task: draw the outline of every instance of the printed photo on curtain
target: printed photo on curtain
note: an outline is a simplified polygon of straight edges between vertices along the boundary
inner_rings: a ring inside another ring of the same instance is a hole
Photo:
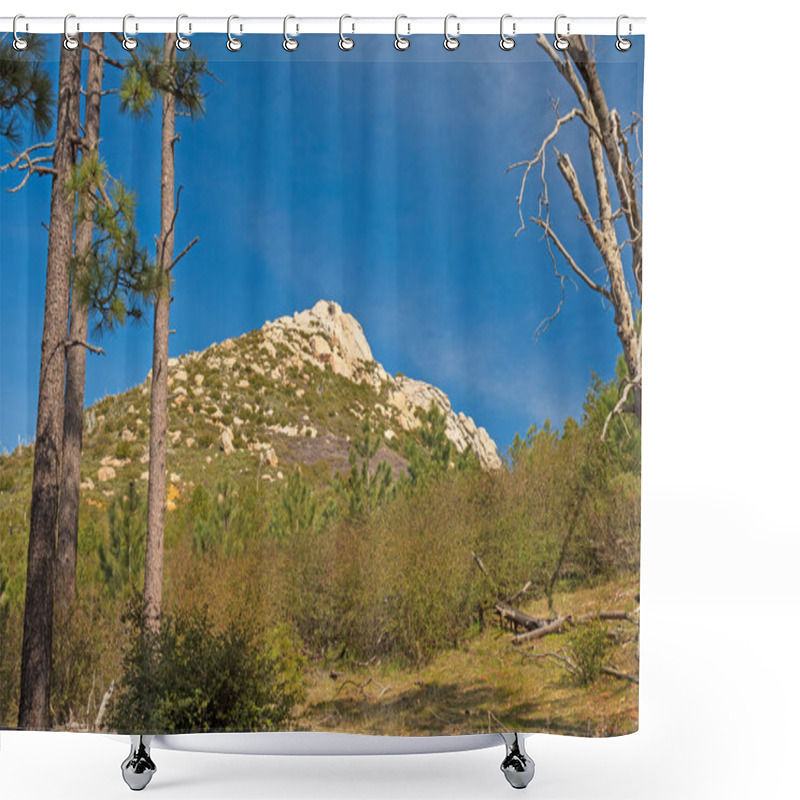
[[[642,413],[642,35],[627,50],[612,36],[528,36],[498,47],[498,35],[455,36],[440,36],[347,35],[248,36],[227,49],[224,34],[155,35],[74,33],[64,48],[61,35],[5,35],[0,44],[0,631],[0,727],[149,734],[286,731],[426,736],[520,732],[600,737],[629,734],[638,728],[640,457]]]

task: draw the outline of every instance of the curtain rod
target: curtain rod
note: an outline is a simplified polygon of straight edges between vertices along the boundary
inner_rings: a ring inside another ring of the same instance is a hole
[[[615,35],[617,31],[617,17],[572,17],[560,15],[559,30],[562,35],[576,34]],[[449,18],[448,29],[453,35],[500,34],[500,17],[460,17],[456,15]],[[346,34],[395,34],[395,17],[346,17],[341,25]],[[503,26],[507,35],[553,34],[555,17],[520,17],[506,16]],[[284,34],[284,17],[234,17],[231,30],[237,34]],[[323,33],[336,34],[340,32],[340,17],[291,17],[288,23],[288,32],[293,35],[308,33],[319,34]],[[122,17],[86,17],[70,14],[68,26],[70,34],[81,32],[122,32]],[[180,31],[185,37],[194,33],[227,33],[229,17],[203,17],[181,14]],[[128,35],[176,32],[177,19],[173,17],[140,17],[130,16],[126,26]],[[440,17],[403,17],[397,22],[401,35],[430,34],[444,34],[445,20]],[[19,17],[17,24],[17,33],[64,33],[65,17]],[[626,36],[643,34],[645,30],[645,17],[625,17],[621,34]],[[14,16],[0,17],[0,32],[12,32]]]

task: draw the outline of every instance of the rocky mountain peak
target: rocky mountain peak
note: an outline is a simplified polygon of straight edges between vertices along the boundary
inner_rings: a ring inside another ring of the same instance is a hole
[[[169,358],[170,416],[170,443],[175,454],[203,450],[206,465],[219,456],[233,457],[241,451],[259,458],[261,479],[282,481],[285,467],[300,463],[310,466],[325,461],[335,471],[348,472],[350,447],[367,415],[384,437],[374,463],[385,460],[396,476],[407,468],[406,445],[419,437],[420,415],[435,405],[445,418],[445,433],[460,454],[470,447],[485,470],[502,466],[494,440],[466,414],[454,411],[446,394],[436,386],[398,374],[393,377],[376,361],[360,323],[335,302],[321,299],[311,308],[264,323],[261,328],[212,345],[204,350]],[[115,398],[107,398],[87,411],[86,429],[90,439],[95,426],[113,416],[122,436],[121,452],[139,453],[139,442],[146,433],[148,387],[146,383]],[[146,464],[146,447],[137,457]],[[116,464],[100,462],[102,467],[117,469]]]
[[[387,390],[389,403],[376,403],[376,409],[386,422],[392,422],[408,433],[421,427],[417,411],[427,412],[434,403],[445,416],[447,436],[461,453],[471,446],[484,469],[499,468],[501,464],[495,444],[485,429],[476,425],[472,418],[454,411],[446,394],[432,385],[400,375],[393,377],[375,360],[360,323],[336,302],[321,299],[312,308],[265,323],[261,330],[272,345],[288,346],[296,358],[323,368],[329,364],[334,373],[350,379],[359,384],[368,382],[379,395]]]

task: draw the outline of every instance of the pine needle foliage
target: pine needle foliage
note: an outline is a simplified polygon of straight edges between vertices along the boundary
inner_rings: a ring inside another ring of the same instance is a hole
[[[132,52],[132,58],[123,76],[119,94],[122,110],[135,116],[149,116],[152,112],[152,106],[156,97],[167,92],[174,95],[177,113],[194,119],[204,115],[205,95],[201,88],[202,77],[212,75],[203,56],[193,49],[178,52],[172,65],[165,63],[160,41],[144,40],[142,53]]]
[[[54,95],[52,79],[42,66],[46,47],[45,39],[37,35],[28,35],[28,49],[19,52],[13,49],[10,40],[0,41],[0,135],[14,145],[18,144],[21,136],[20,127],[27,117],[37,136],[44,136],[53,124]]]
[[[99,568],[105,583],[112,595],[134,591],[141,583],[144,560],[145,504],[133,481],[130,481],[126,491],[115,498],[108,510],[108,517],[110,540],[107,544],[101,542],[98,547]]]
[[[87,155],[73,171],[68,190],[76,192],[79,198],[78,220],[92,219],[94,232],[92,246],[84,257],[73,255],[71,266],[74,290],[95,319],[97,330],[112,330],[129,319],[139,320],[143,317],[144,306],[154,298],[159,285],[159,274],[146,248],[140,245],[136,222],[136,199],[122,181],[111,178],[104,160],[95,152]]]

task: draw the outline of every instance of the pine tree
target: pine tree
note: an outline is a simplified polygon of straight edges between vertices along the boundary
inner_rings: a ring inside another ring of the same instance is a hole
[[[106,584],[113,593],[131,592],[139,586],[144,562],[144,540],[145,526],[144,505],[133,481],[130,481],[126,492],[116,497],[109,508],[108,515],[110,540],[107,547],[101,543],[98,548],[100,570]]]
[[[162,103],[161,136],[161,223],[157,246],[158,289],[155,297],[150,416],[148,515],[144,586],[144,607],[149,626],[157,631],[162,604],[164,531],[166,504],[166,466],[168,403],[169,314],[171,301],[172,271],[176,264],[197,240],[193,240],[177,257],[173,258],[175,229],[180,190],[176,200],[175,177],[176,112],[194,117],[203,113],[204,99],[200,84],[201,79],[208,71],[205,61],[190,50],[182,52],[177,59],[173,35],[165,34],[163,41],[163,56],[156,47],[147,45],[141,57],[135,55],[124,77],[120,92],[122,108],[136,114],[148,113],[156,96],[160,95]]]
[[[81,52],[62,49],[60,57],[56,136],[53,153],[53,176],[49,227],[44,319],[41,350],[36,437],[35,442],[22,652],[19,721],[19,728],[46,729],[50,727],[50,676],[52,656],[54,577],[64,405],[65,350],[69,311],[69,266],[72,249],[74,197],[67,188],[76,161],[76,143],[79,137]]]
[[[90,317],[96,316],[98,329],[112,329],[130,317],[141,318],[143,304],[155,291],[155,271],[146,250],[140,247],[135,220],[135,201],[122,182],[110,178],[106,165],[99,155],[101,105],[104,56],[104,33],[92,32],[89,44],[89,60],[85,94],[84,133],[81,145],[81,164],[74,169],[69,188],[78,198],[77,228],[70,272],[72,283],[69,338],[70,343],[86,342]],[[75,344],[67,349],[63,446],[56,572],[56,606],[66,614],[75,598],[79,518],[79,498],[87,347]]]
[[[382,431],[374,426],[368,413],[361,422],[360,435],[355,437],[349,454],[350,472],[347,484],[349,495],[349,508],[351,516],[357,516],[375,508],[386,500],[390,493],[392,482],[391,469],[385,461],[379,462],[373,473],[371,463],[379,450],[382,439]]]

